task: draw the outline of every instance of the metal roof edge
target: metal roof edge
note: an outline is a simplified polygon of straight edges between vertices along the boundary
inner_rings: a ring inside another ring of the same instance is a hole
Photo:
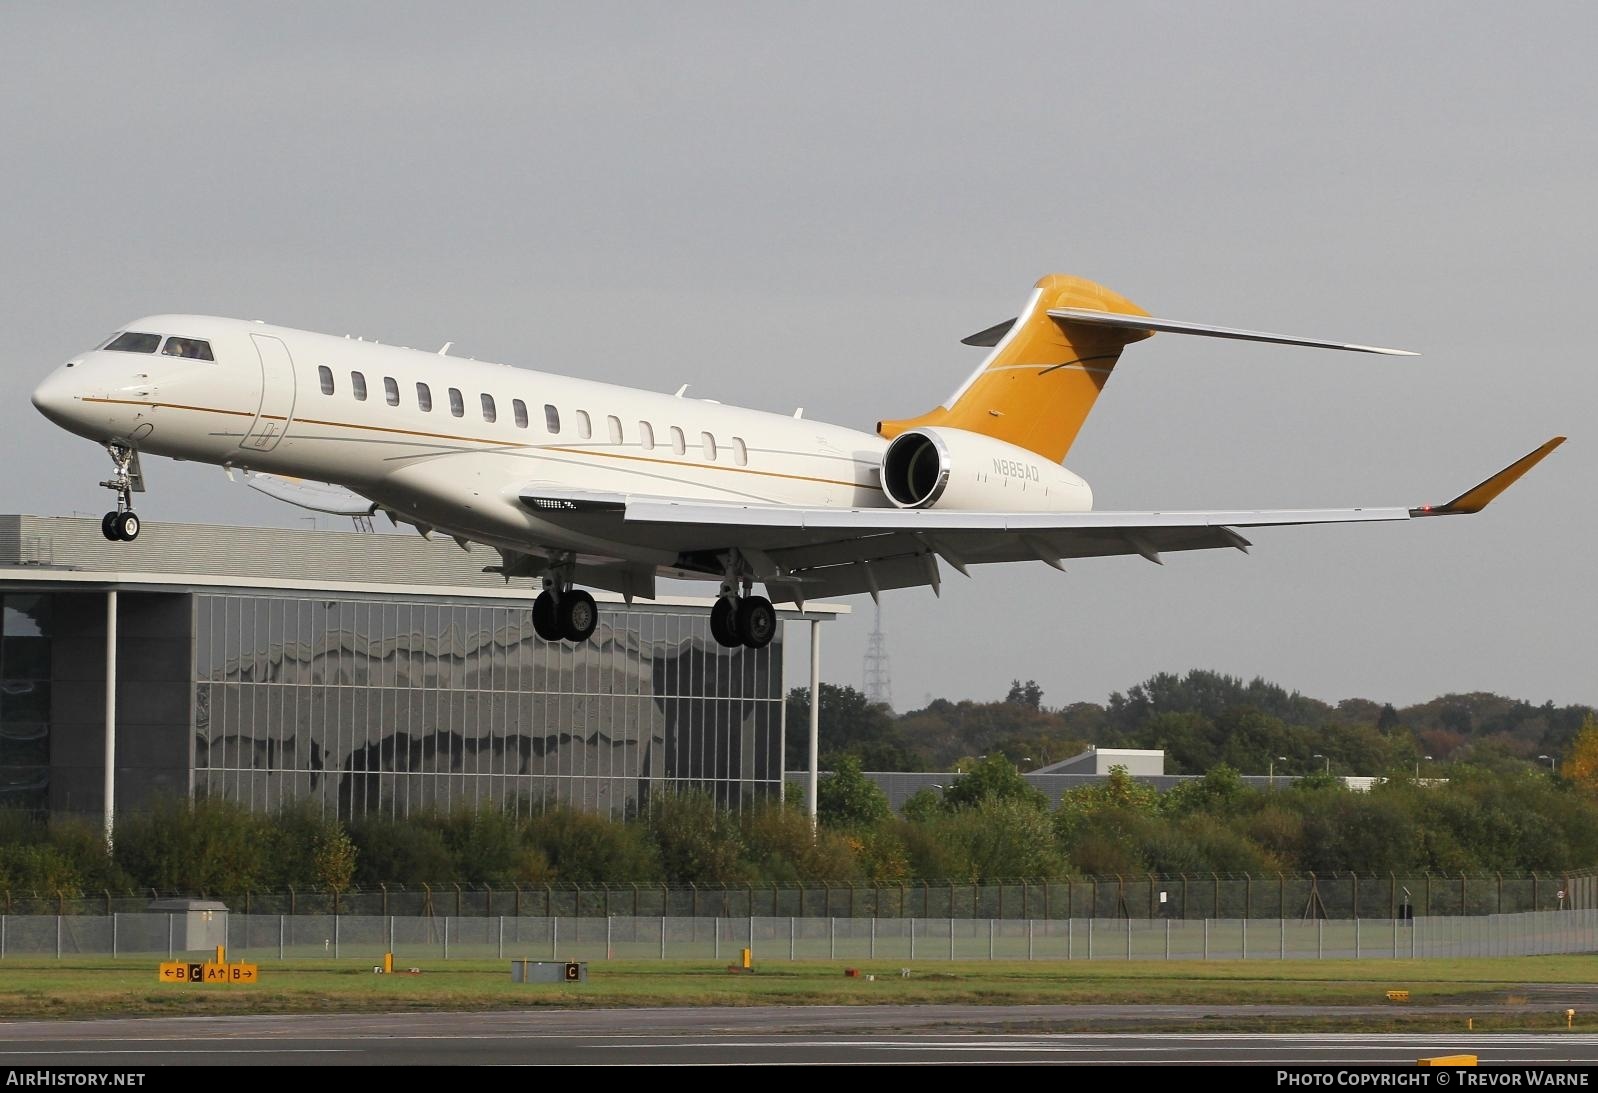
[[[0,583],[15,582],[32,584],[49,583],[155,591],[177,591],[189,589],[248,592],[255,591],[324,592],[375,596],[523,601],[529,606],[538,592],[534,589],[509,588],[499,589],[452,585],[398,585],[390,583],[342,582],[193,574],[128,572],[31,565],[0,565]],[[790,620],[808,619],[813,616],[834,617],[851,613],[851,607],[842,604],[807,602],[804,609],[778,608],[779,617]],[[714,605],[716,597],[664,595],[649,599],[635,596],[634,605],[707,609]],[[594,600],[609,605],[625,603],[624,597],[616,593],[593,589]]]

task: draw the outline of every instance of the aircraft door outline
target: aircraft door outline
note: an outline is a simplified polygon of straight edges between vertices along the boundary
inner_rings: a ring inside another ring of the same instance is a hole
[[[259,358],[261,367],[261,399],[255,419],[240,443],[240,447],[261,451],[270,451],[277,445],[291,422],[296,399],[296,381],[292,357],[285,343],[278,337],[253,333],[251,337]]]

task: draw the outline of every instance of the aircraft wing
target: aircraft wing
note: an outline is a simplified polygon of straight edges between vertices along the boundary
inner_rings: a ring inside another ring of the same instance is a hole
[[[711,503],[636,497],[619,498],[628,526],[669,525],[676,532],[698,529],[704,551],[738,549],[775,600],[793,601],[921,585],[939,586],[938,557],[962,573],[972,564],[1038,560],[1060,569],[1067,559],[1131,554],[1159,563],[1165,552],[1220,548],[1247,549],[1250,544],[1236,529],[1313,524],[1389,521],[1478,512],[1566,439],[1558,436],[1447,503],[1437,506],[1275,510],[1024,513],[953,511],[933,509],[838,509]]]

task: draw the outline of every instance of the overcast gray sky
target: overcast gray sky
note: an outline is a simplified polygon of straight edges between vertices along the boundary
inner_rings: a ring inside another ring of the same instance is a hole
[[[426,347],[453,340],[462,355],[735,402],[864,428],[938,404],[981,358],[957,339],[1013,314],[1039,275],[1065,271],[1103,282],[1162,317],[1412,348],[1424,356],[1399,360],[1161,335],[1129,349],[1067,461],[1107,509],[1413,504],[1444,501],[1557,432],[1571,441],[1481,516],[1409,524],[1260,530],[1254,551],[1076,562],[1064,576],[1036,563],[947,575],[941,602],[923,589],[884,596],[896,705],[1002,695],[1012,678],[1037,679],[1048,703],[1102,699],[1159,671],[1204,668],[1271,680],[1329,702],[1354,695],[1401,704],[1477,688],[1537,701],[1594,703],[1593,466],[1595,239],[1598,6],[1580,3],[988,3],[974,4],[0,4],[0,240],[6,265],[0,511],[100,514],[104,453],[48,424],[26,401],[39,376],[134,316],[167,310],[218,313]],[[294,526],[304,514],[227,482],[218,469],[151,460],[144,518]],[[859,686],[871,600],[825,636],[826,678]]]

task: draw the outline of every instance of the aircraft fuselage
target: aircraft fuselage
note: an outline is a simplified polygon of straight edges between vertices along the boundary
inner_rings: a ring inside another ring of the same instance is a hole
[[[889,507],[877,480],[885,440],[870,433],[768,412],[255,322],[193,315],[159,315],[137,320],[124,329],[207,345],[212,360],[103,347],[77,356],[40,383],[33,401],[53,422],[100,443],[124,443],[144,453],[339,483],[416,523],[507,549],[542,547],[606,553],[666,565],[693,542],[626,542],[617,521],[530,512],[517,498],[528,487],[676,497],[712,502],[854,508]]]

